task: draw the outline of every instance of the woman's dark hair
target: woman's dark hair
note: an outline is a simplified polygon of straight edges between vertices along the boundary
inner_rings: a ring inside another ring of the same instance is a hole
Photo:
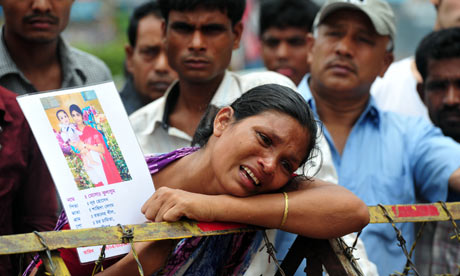
[[[69,111],[70,115],[72,112],[73,111],[75,111],[82,115],[84,114],[82,112],[78,105],[74,104],[72,104],[71,106],[70,104]]]
[[[266,111],[276,111],[290,116],[297,120],[310,134],[308,144],[307,154],[300,164],[301,167],[308,160],[313,149],[315,148],[318,128],[317,123],[313,114],[308,105],[301,95],[288,87],[276,84],[267,84],[252,88],[237,99],[230,105],[234,111],[234,117],[235,123],[249,117],[254,116]],[[205,113],[198,126],[192,141],[192,145],[197,145],[204,147],[209,139],[213,132],[213,125],[214,119],[219,110],[217,107],[210,105]]]
[[[65,113],[68,117],[68,115],[67,112],[65,110],[61,109],[57,111],[56,114],[57,119],[59,120],[58,114],[61,112]]]
[[[420,73],[424,81],[429,75],[428,68],[428,64],[431,59],[435,60],[455,58],[460,58],[460,27],[453,27],[455,28],[450,28],[432,32],[425,37],[423,39],[418,46],[416,52],[415,58],[417,69]]]
[[[246,0],[158,0],[163,17],[167,23],[170,10],[180,11],[180,12],[193,10],[200,6],[212,10],[217,9],[226,14],[230,20],[233,26],[241,20],[246,6]]]

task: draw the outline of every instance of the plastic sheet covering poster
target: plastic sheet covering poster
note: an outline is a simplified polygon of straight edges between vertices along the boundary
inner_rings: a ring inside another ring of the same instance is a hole
[[[17,98],[38,143],[56,186],[63,206],[68,217],[71,229],[113,226],[119,224],[133,224],[145,222],[145,218],[140,210],[143,204],[154,191],[154,186],[141,150],[138,144],[115,86],[113,82],[106,82],[97,85],[24,95]],[[81,263],[97,260],[102,246],[78,248]],[[129,245],[107,245],[106,250],[106,258],[129,252]]]

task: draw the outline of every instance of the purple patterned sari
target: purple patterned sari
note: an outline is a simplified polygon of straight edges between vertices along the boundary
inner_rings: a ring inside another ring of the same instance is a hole
[[[211,276],[218,275],[243,275],[257,251],[263,239],[261,232],[240,233],[206,237],[197,237],[182,239],[173,251],[162,270],[154,275],[207,275]],[[160,171],[171,163],[198,150],[198,147],[188,147],[179,149],[165,154],[145,156],[149,170],[152,175]],[[59,218],[55,228],[56,232],[69,222],[65,213],[63,210]],[[34,261],[36,262],[30,264],[23,276],[28,275],[38,259],[38,254]]]

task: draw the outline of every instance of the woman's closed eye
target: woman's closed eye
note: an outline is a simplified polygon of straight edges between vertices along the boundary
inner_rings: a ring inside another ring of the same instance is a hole
[[[281,160],[281,163],[284,169],[290,174],[292,174],[294,172],[294,168],[292,164],[288,161],[287,160],[283,160],[282,162]]]
[[[272,140],[266,135],[262,133],[257,131],[257,133],[256,131],[259,140],[262,144],[263,146],[267,147],[272,145]]]

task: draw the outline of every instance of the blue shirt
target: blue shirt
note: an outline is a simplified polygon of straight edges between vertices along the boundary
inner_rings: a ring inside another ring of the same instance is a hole
[[[364,201],[367,205],[388,204],[412,204],[418,201],[433,202],[441,200],[446,201],[448,186],[448,180],[452,173],[460,167],[460,145],[450,138],[443,135],[441,131],[423,118],[410,117],[379,110],[371,96],[367,106],[353,127],[346,142],[341,156],[337,150],[330,134],[324,125],[324,134],[331,149],[333,160],[339,179],[339,184],[347,188]],[[380,275],[388,275],[397,271],[402,272],[406,261],[391,224],[369,224],[360,236],[364,242],[369,259],[376,264]],[[409,251],[415,237],[414,223],[401,223],[396,225],[401,230]],[[305,96],[308,103],[317,117],[316,105],[307,82],[309,75],[299,85],[300,93]]]

